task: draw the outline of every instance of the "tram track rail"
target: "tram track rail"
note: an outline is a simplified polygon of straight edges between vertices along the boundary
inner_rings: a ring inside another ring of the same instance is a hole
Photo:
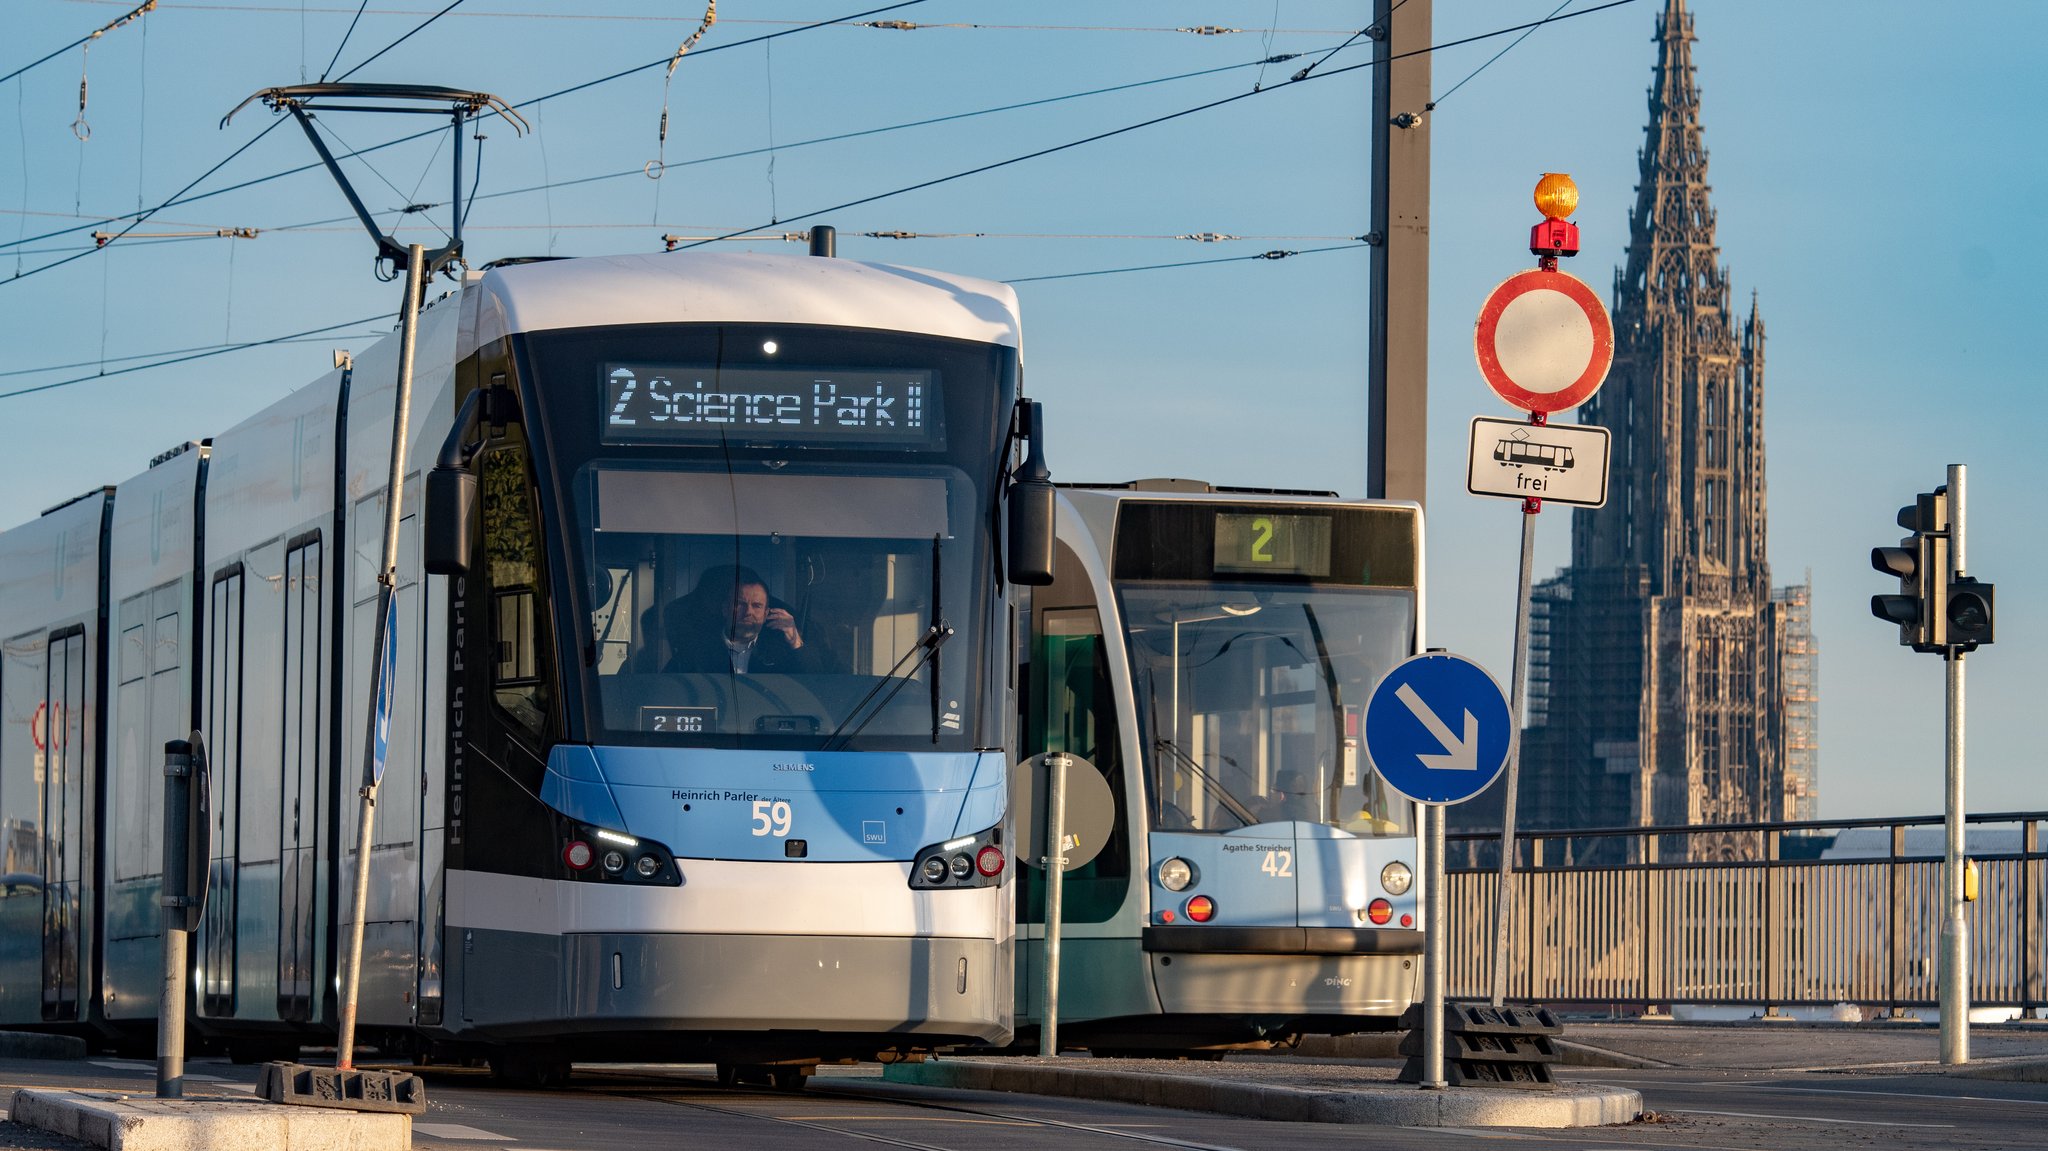
[[[655,1074],[615,1073],[607,1078],[642,1080],[649,1090],[618,1090],[619,1084],[594,1083],[569,1089],[638,1099],[731,1117],[787,1125],[913,1151],[974,1151],[985,1143],[980,1140],[955,1144],[930,1143],[830,1123],[821,1119],[765,1114],[761,1110],[721,1105],[688,1095],[740,1096],[788,1105],[846,1100],[892,1108],[941,1113],[1041,1128],[1077,1135],[1089,1135],[1185,1151],[1243,1151],[1237,1147],[973,1105],[907,1098],[892,1093],[865,1090],[856,1082],[834,1081],[826,1085],[813,1078],[810,1089],[799,1094],[765,1088],[731,1087]],[[876,1119],[887,1118],[879,1110]]]

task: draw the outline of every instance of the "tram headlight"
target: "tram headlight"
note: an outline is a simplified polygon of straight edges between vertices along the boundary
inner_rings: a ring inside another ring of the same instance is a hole
[[[911,888],[920,890],[992,887],[1001,885],[1006,868],[1002,844],[1002,828],[998,825],[974,834],[958,836],[921,848],[912,859],[908,880]]]
[[[1158,867],[1158,879],[1161,885],[1169,891],[1178,892],[1186,889],[1194,881],[1193,868],[1186,860],[1176,857],[1165,860]]]
[[[1388,863],[1383,869],[1380,876],[1383,889],[1392,895],[1399,896],[1405,894],[1411,888],[1413,877],[1412,872],[1408,865],[1399,861]]]
[[[680,885],[681,875],[672,853],[666,846],[647,839],[558,816],[562,859],[569,879],[584,882],[622,882],[631,884]]]

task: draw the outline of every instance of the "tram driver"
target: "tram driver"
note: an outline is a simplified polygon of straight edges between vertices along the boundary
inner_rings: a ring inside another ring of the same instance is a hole
[[[765,581],[749,568],[719,567],[706,572],[695,590],[672,604],[666,618],[670,655],[665,672],[807,673],[820,670],[815,646],[807,645],[790,610],[771,601]]]

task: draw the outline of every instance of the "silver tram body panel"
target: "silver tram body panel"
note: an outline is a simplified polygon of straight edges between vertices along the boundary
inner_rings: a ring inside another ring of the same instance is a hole
[[[213,834],[207,914],[193,941],[195,1024],[208,1034],[283,1049],[332,1035],[338,1008],[338,943],[349,920],[359,782],[366,764],[371,661],[398,354],[396,334],[209,442],[0,535],[0,926],[0,1024],[147,1024],[156,1014],[162,742],[198,727],[211,754]],[[584,1035],[633,1041],[658,1054],[667,1038],[695,1036],[786,1055],[839,1034],[879,1045],[1010,1039],[1014,883],[953,892],[911,890],[908,857],[857,864],[679,858],[684,884],[612,891],[565,879],[448,866],[448,850],[490,835],[460,775],[495,770],[477,756],[449,761],[483,706],[453,696],[451,637],[483,624],[481,605],[463,605],[460,578],[424,574],[417,494],[455,420],[463,373],[532,332],[621,326],[772,323],[939,337],[1019,351],[1016,297],[1008,287],[939,273],[830,259],[686,254],[542,262],[475,273],[420,315],[397,570],[398,670],[387,762],[376,809],[359,1025],[396,1043],[551,1043]],[[996,784],[934,796],[934,827],[972,818],[1006,825],[1003,753],[980,755]],[[102,745],[116,779],[99,782]],[[783,1046],[745,1045],[775,1031]]]

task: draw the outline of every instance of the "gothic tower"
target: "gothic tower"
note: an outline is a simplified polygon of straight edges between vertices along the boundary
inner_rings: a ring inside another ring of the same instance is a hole
[[[1605,425],[1613,434],[1609,498],[1605,508],[1574,511],[1571,567],[1541,589],[1545,642],[1544,711],[1523,739],[1527,803],[1517,826],[1561,828],[1752,822],[1782,816],[1780,669],[1782,613],[1774,604],[1767,563],[1763,417],[1764,324],[1754,297],[1744,319],[1732,312],[1730,275],[1720,262],[1691,49],[1695,30],[1682,0],[1668,0],[1655,36],[1659,44],[1625,266],[1615,273],[1612,301],[1617,353],[1603,389],[1581,409],[1581,422]],[[1740,852],[1753,837],[1731,837],[1725,851]]]

